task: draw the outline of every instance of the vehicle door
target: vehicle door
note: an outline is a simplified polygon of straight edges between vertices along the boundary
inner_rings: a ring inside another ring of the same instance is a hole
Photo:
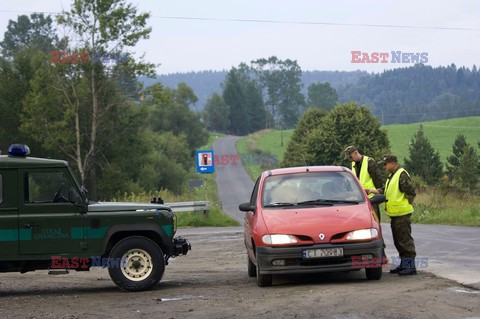
[[[36,168],[19,170],[19,186],[23,199],[19,204],[19,229],[25,232],[24,239],[20,241],[20,254],[44,254],[53,253],[58,254],[63,253],[80,252],[85,247],[84,238],[84,227],[85,215],[82,206],[69,201],[70,193],[76,193],[74,197],[78,198],[79,190],[66,166],[56,168]]]
[[[254,224],[255,211],[247,211],[245,217],[244,228],[247,250],[249,251],[247,251],[250,256],[252,260],[255,260],[255,251],[253,251],[253,246],[251,241],[252,235],[252,227]],[[255,207],[256,205],[257,199],[260,180],[260,176],[256,182],[250,198],[250,206]]]
[[[19,253],[18,242],[21,237],[19,234],[18,225],[17,186],[17,169],[0,169],[0,255],[15,255]]]

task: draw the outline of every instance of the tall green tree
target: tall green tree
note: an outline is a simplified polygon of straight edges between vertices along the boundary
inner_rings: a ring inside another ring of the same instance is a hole
[[[446,166],[447,172],[449,178],[452,179],[456,176],[455,175],[460,163],[460,159],[462,156],[465,149],[465,147],[469,146],[466,140],[466,138],[463,134],[459,133],[456,137],[454,142],[452,146],[452,152],[453,154],[448,157],[447,158],[447,162]]]
[[[0,149],[6,149],[10,143],[26,143],[31,144],[32,138],[20,131],[21,119],[24,113],[23,106],[23,102],[31,86],[31,81],[34,76],[36,70],[43,61],[45,54],[51,50],[57,43],[58,39],[49,16],[45,17],[41,14],[33,14],[29,17],[24,15],[19,16],[16,21],[10,20],[2,42],[0,42],[0,50],[1,52],[0,63]],[[47,155],[39,146],[31,149],[38,156],[42,156]]]
[[[216,92],[214,92],[211,97],[207,100],[205,108],[207,128],[212,131],[220,132],[224,133],[228,132],[230,125],[230,117],[229,119],[230,110],[228,106],[220,95]]]
[[[242,135],[248,134],[249,130],[250,117],[247,111],[246,101],[244,87],[242,83],[242,76],[240,71],[233,67],[227,74],[223,87],[223,99],[230,109],[229,120],[231,127],[231,134]]]
[[[282,166],[287,167],[309,165],[310,163],[306,162],[307,144],[311,131],[317,129],[321,124],[322,118],[327,114],[323,109],[315,108],[309,108],[300,118],[295,127],[295,129],[286,149]]]
[[[308,94],[308,98],[307,105],[310,107],[314,107],[321,108],[327,111],[331,110],[335,105],[338,101],[338,95],[335,89],[331,87],[330,82],[324,83],[314,83],[308,86],[307,90]]]
[[[309,165],[339,165],[345,163],[343,150],[349,145],[355,145],[362,153],[373,157],[378,158],[389,150],[389,142],[387,134],[381,127],[380,123],[372,114],[369,108],[364,105],[358,107],[354,102],[339,104],[326,115],[322,117],[320,123],[317,128],[313,129],[308,133],[305,154],[305,159]]]
[[[480,159],[475,150],[472,146],[466,145],[463,150],[461,155],[459,159],[459,164],[456,173],[455,180],[458,180],[461,186],[469,190],[473,190],[477,188],[480,180]]]
[[[301,77],[302,72],[300,67],[295,60],[281,60],[274,56],[267,59],[259,59],[252,61],[251,65],[257,76],[265,95],[265,105],[272,118],[279,123],[282,128],[292,128],[298,119],[301,111],[305,105],[305,99],[301,91],[302,86]],[[268,127],[273,127],[275,123],[269,123]]]
[[[22,127],[48,147],[61,150],[64,155],[73,161],[78,171],[81,182],[88,182],[91,198],[97,199],[97,169],[104,160],[104,151],[111,142],[108,136],[116,132],[110,122],[116,120],[111,116],[124,101],[123,96],[119,95],[117,82],[110,79],[115,66],[91,60],[90,63],[50,63],[36,71],[36,89],[30,94],[27,113]],[[151,28],[145,27],[149,13],[138,14],[135,7],[123,0],[74,0],[70,11],[64,12],[58,16],[57,22],[71,31],[73,37],[62,39],[63,50],[67,52],[84,51],[97,54],[117,52],[133,46],[141,39],[148,38]],[[130,56],[123,67],[131,74],[152,74],[153,65],[135,61]],[[62,62],[73,62],[66,58]],[[50,96],[51,102],[44,97]],[[42,77],[49,78],[48,83]]]
[[[422,124],[418,130],[413,136],[409,146],[409,158],[405,158],[405,167],[409,173],[421,177],[427,184],[432,185],[439,181],[443,174],[443,165],[441,162],[439,152],[434,150],[424,132]]]
[[[149,125],[153,131],[161,133],[170,132],[177,136],[184,135],[189,149],[192,153],[198,147],[205,144],[208,138],[208,134],[200,120],[199,114],[192,112],[189,107],[190,103],[197,100],[191,89],[183,83],[178,86],[176,90],[163,87],[160,82],[146,89],[146,93],[149,98],[144,102],[150,110]]]

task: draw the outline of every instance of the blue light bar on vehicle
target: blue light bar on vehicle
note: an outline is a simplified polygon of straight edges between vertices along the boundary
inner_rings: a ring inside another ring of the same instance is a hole
[[[30,154],[30,150],[28,146],[23,144],[11,144],[8,150],[8,154],[11,156],[15,156],[24,157]]]

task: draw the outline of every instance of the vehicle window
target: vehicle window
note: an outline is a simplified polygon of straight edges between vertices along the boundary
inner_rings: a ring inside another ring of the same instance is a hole
[[[365,201],[361,190],[350,173],[346,172],[310,172],[304,173],[290,174],[271,176],[265,180],[262,199],[262,205],[267,205],[277,203],[296,203],[313,200],[334,200]]]
[[[54,203],[68,202],[68,196],[71,185],[65,173],[63,172],[44,172],[40,173],[28,173],[27,176],[26,195],[25,199],[27,203]]]
[[[4,202],[3,201],[3,181],[2,174],[0,174],[0,203]]]

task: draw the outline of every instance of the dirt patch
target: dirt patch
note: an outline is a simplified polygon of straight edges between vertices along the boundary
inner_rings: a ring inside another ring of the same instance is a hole
[[[241,233],[189,235],[193,250],[186,256],[174,259],[167,268],[163,281],[155,290],[136,293],[126,293],[119,290],[111,281],[106,270],[96,269],[90,272],[75,272],[62,276],[49,276],[44,272],[21,274],[0,274],[0,318],[255,318],[316,318],[320,317],[341,318],[480,318],[480,291],[419,271],[418,276],[402,277],[385,273],[381,281],[366,281],[364,271],[318,275],[274,277],[273,287],[259,288],[253,278],[249,278],[246,269],[246,256]]]

